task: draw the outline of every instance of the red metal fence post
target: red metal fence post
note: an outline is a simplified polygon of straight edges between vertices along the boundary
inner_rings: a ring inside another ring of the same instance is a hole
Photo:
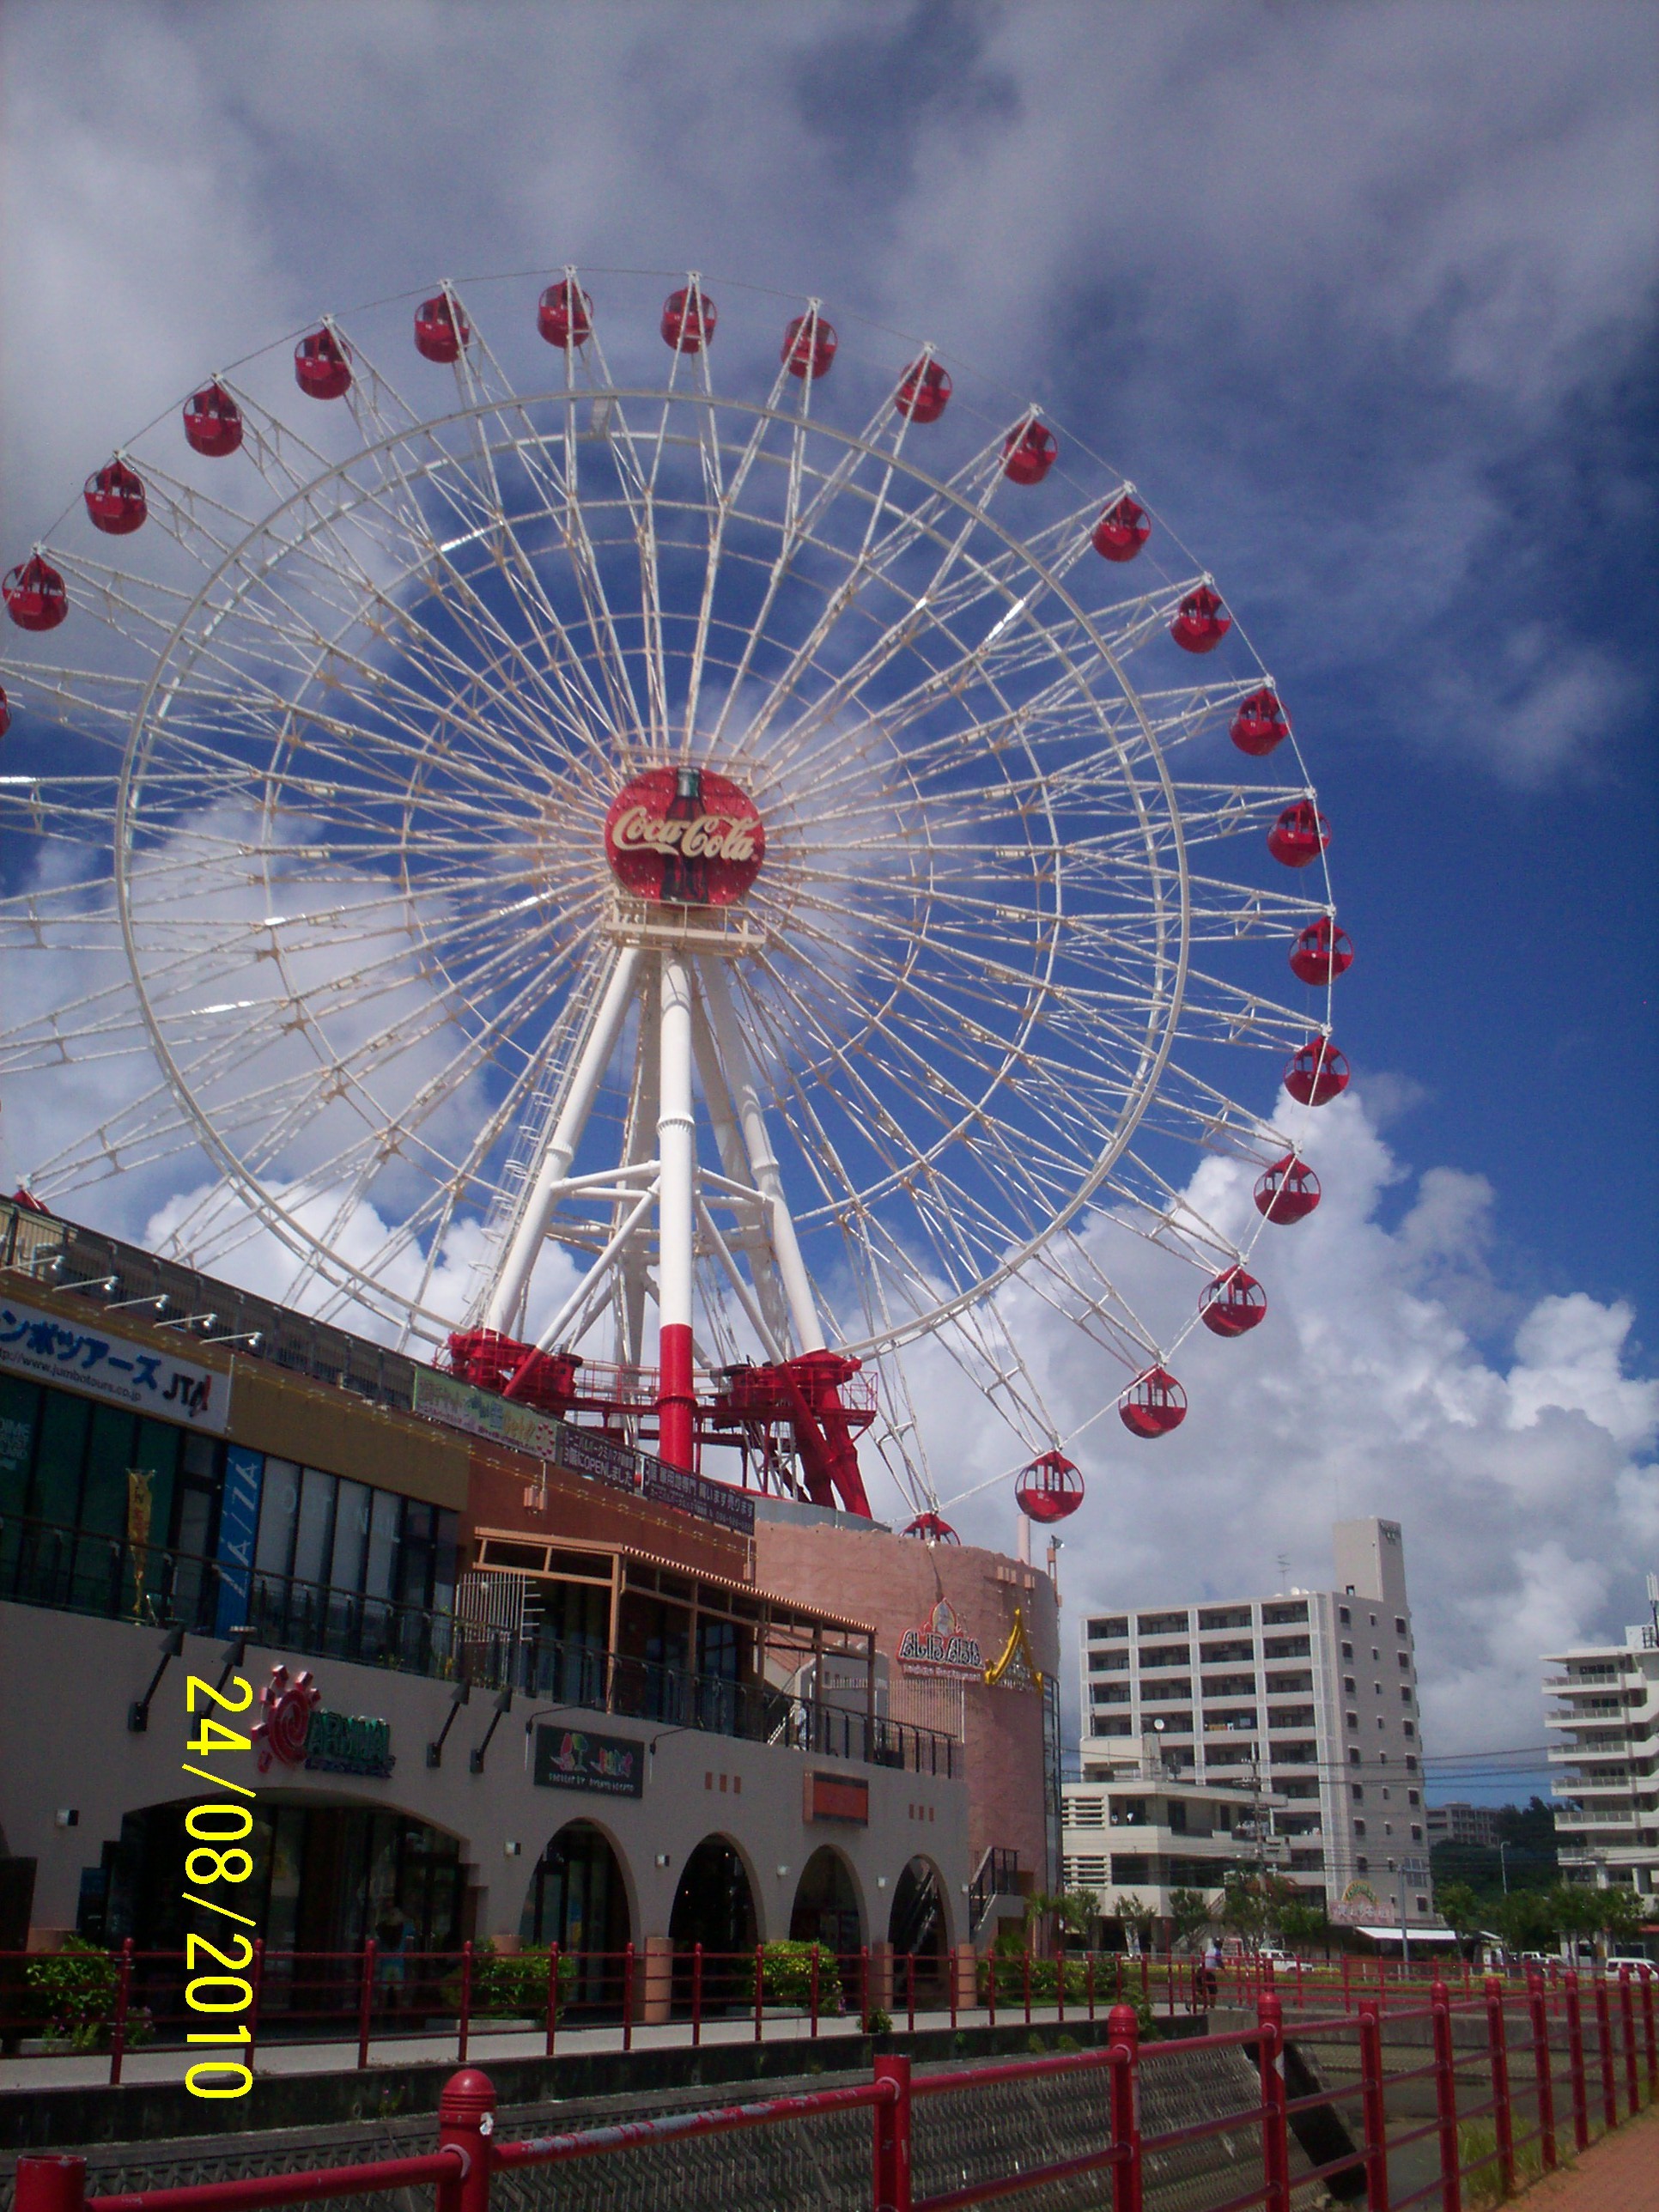
[[[85,2200],[86,2165],[83,2157],[65,2155],[26,2154],[17,2159],[14,2202],[16,2212],[79,2212]]]
[[[555,2056],[559,1990],[560,1945],[550,1943],[545,2008],[545,2056],[550,2058]]]
[[[624,2051],[631,2051],[633,2038],[635,1956],[634,1945],[630,1941],[625,1947],[623,1956],[623,2048]]]
[[[1085,1984],[1088,2019],[1092,2023],[1096,2018],[1096,1960],[1094,1952],[1091,1949],[1086,1954]]]
[[[496,2094],[488,2076],[477,2069],[466,2069],[452,2075],[441,2093],[439,2111],[439,2148],[459,2149],[464,2162],[458,2176],[436,2185],[434,2212],[489,2212],[491,2160]]]
[[[1065,2019],[1065,1953],[1062,1944],[1057,1937],[1055,1947],[1056,2003],[1056,2019],[1058,2023],[1063,2023]]]
[[[693,1960],[692,2022],[692,2047],[699,2047],[702,2039],[704,1946],[699,1942],[694,1946]]]
[[[364,1939],[359,1980],[357,2066],[360,2071],[368,2068],[370,2039],[376,1945],[376,1939],[371,1935]]]
[[[906,1970],[906,1996],[907,2030],[914,2034],[915,2023],[915,1953],[911,1952],[905,1954]]]
[[[1582,2153],[1589,2145],[1588,2096],[1579,1984],[1576,1971],[1569,1970],[1564,1977],[1565,2004],[1567,2029],[1570,2085],[1572,2107],[1575,2149]]]
[[[1541,1977],[1534,1968],[1527,1976],[1528,2003],[1532,2043],[1541,2162],[1545,2171],[1553,2170],[1557,2163],[1553,2076],[1549,2046],[1547,2001]]]
[[[1290,2191],[1286,2096],[1282,2065],[1283,2033],[1281,1998],[1270,1989],[1263,1990],[1258,1998],[1257,2013],[1260,2033],[1257,2047],[1262,2105],[1263,2212],[1290,2212]]]
[[[874,2109],[873,2212],[911,2212],[911,2110],[910,2059],[906,2054],[878,2054],[874,2062],[874,2081],[891,2084],[892,2094],[878,2102]]]
[[[1444,1982],[1437,1978],[1431,1987],[1432,2043],[1440,2167],[1442,2212],[1462,2212],[1462,2172],[1450,2002]]]
[[[1031,1954],[1029,1941],[1023,1954],[1023,1975],[1024,2016],[1025,2024],[1029,2026],[1031,2021]]]
[[[994,1950],[988,1954],[985,1963],[987,1976],[988,2024],[994,2030],[996,2026],[997,1978],[996,1966],[996,1954]]]
[[[1640,2099],[1634,2014],[1634,1998],[1630,1967],[1624,1966],[1620,1969],[1620,2002],[1623,2039],[1628,2111],[1627,2117],[1633,2117],[1640,2108]]]
[[[1642,1983],[1644,2036],[1650,2097],[1659,2101],[1659,2040],[1656,2034],[1656,2013],[1654,1994],[1655,1974],[1650,1971],[1644,1973]]]
[[[1495,2142],[1502,2197],[1506,2198],[1513,2193],[1515,2183],[1512,2112],[1509,2076],[1504,1981],[1494,1972],[1484,1978]]]
[[[754,1974],[754,2040],[757,2044],[763,2040],[763,2014],[764,1989],[763,1947],[758,1944],[755,1948],[753,1967]]]
[[[860,1946],[860,2024],[867,2017],[870,2008],[870,1960],[869,1946]]]
[[[1595,1978],[1595,2008],[1600,2059],[1603,2119],[1608,2131],[1618,2126],[1616,2072],[1607,1985],[1604,1973],[1598,1973]]]
[[[1361,2074],[1362,2112],[1368,2212],[1389,2212],[1383,2057],[1380,2014],[1374,2001],[1367,1999],[1360,2003],[1358,2024],[1358,2052]]]
[[[458,2027],[458,2060],[464,2064],[466,2059],[470,2034],[474,1958],[474,1946],[469,1938],[463,1945],[459,2014]]]
[[[1133,2007],[1119,2003],[1111,2008],[1108,2022],[1111,2051],[1124,2054],[1109,2068],[1112,2146],[1125,2154],[1113,2166],[1113,2212],[1141,2212],[1141,2180],[1139,2100],[1139,2020]]]
[[[133,1939],[130,1936],[123,1940],[118,1966],[115,2013],[112,2028],[110,2085],[120,2083],[126,2042],[134,1949]]]
[[[810,2037],[815,2040],[819,2033],[820,1966],[821,1953],[816,1942],[812,1949],[810,1965]]]

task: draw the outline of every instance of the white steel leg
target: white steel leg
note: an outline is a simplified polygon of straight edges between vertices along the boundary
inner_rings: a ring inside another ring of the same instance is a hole
[[[660,1098],[658,1123],[659,1174],[659,1451],[665,1462],[690,1471],[692,1466],[695,1407],[692,1330],[695,1248],[696,1162],[693,1076],[692,986],[689,962],[682,952],[669,951],[661,955]]]
[[[556,1200],[556,1187],[568,1171],[629,1004],[638,959],[637,947],[622,949],[605,989],[543,1154],[489,1299],[484,1325],[503,1332],[520,1326],[530,1279],[544,1240]]]

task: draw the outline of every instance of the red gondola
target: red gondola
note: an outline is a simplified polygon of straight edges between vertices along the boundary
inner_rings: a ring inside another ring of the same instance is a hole
[[[209,458],[225,458],[241,447],[245,428],[240,408],[222,385],[216,380],[198,390],[185,405],[182,416],[187,441],[193,450]]]
[[[592,301],[572,277],[566,276],[548,286],[540,295],[538,311],[538,328],[545,342],[562,349],[584,344],[592,332]]]
[[[1231,739],[1240,750],[1257,758],[1270,754],[1290,734],[1281,703],[1272,689],[1261,688],[1241,701],[1230,728]]]
[[[1288,962],[1293,972],[1304,984],[1325,986],[1350,969],[1354,957],[1352,943],[1330,916],[1325,915],[1303,929],[1295,940]]]
[[[1124,1425],[1136,1437],[1148,1440],[1167,1435],[1182,1424],[1188,1410],[1185,1390],[1174,1376],[1159,1365],[1144,1371],[1120,1400],[1118,1410]]]
[[[828,374],[838,347],[838,337],[833,326],[815,313],[810,315],[795,317],[787,325],[781,358],[794,376],[804,380],[809,372],[815,381]]]
[[[0,685],[0,738],[3,738],[9,729],[11,723],[11,715],[9,699],[3,687]]]
[[[1047,1525],[1069,1516],[1083,1502],[1085,1492],[1084,1480],[1074,1464],[1056,1450],[1041,1455],[1022,1471],[1016,1484],[1016,1498],[1021,1510],[1031,1520]]]
[[[718,319],[716,306],[700,288],[682,288],[672,293],[665,301],[660,325],[662,338],[675,352],[695,355],[713,341]]]
[[[1281,864],[1292,868],[1301,868],[1312,863],[1328,847],[1330,841],[1330,825],[1311,800],[1303,799],[1282,811],[1267,840],[1269,853]]]
[[[69,604],[64,578],[38,553],[8,573],[0,586],[9,617],[19,627],[31,632],[46,632],[57,628],[67,617]]]
[[[455,363],[471,338],[471,326],[464,313],[455,307],[447,295],[441,293],[423,301],[415,314],[414,335],[416,349],[425,359],[444,365]]]
[[[904,1536],[919,1538],[931,1543],[959,1545],[960,1538],[953,1528],[936,1512],[926,1511],[915,1516],[901,1532]]]
[[[1231,627],[1231,617],[1224,611],[1221,598],[1206,584],[1199,587],[1182,600],[1170,634],[1179,647],[1193,654],[1203,654],[1213,650]]]
[[[351,386],[352,374],[346,349],[329,327],[324,325],[301,339],[295,349],[295,380],[301,392],[317,400],[331,400],[343,396]]]
[[[1109,561],[1121,563],[1133,560],[1149,539],[1152,526],[1144,507],[1126,494],[1103,510],[1093,531],[1091,542],[1095,550]]]
[[[1052,430],[1034,417],[1022,427],[1007,434],[1003,448],[1003,472],[1012,482],[1024,485],[1034,485],[1044,480],[1058,457],[1058,441]]]
[[[1200,1297],[1199,1316],[1206,1328],[1224,1340],[1234,1340],[1258,1326],[1267,1317],[1267,1304],[1262,1285],[1237,1263],[1210,1282]]]
[[[1346,1060],[1328,1036],[1314,1036],[1292,1057],[1286,1066],[1283,1080],[1286,1091],[1297,1102],[1308,1106],[1319,1106],[1330,1102],[1345,1091],[1352,1077]]]
[[[88,478],[82,493],[88,515],[95,528],[106,534],[123,535],[136,532],[147,519],[147,501],[144,485],[137,473],[117,457]]]
[[[1268,1222],[1283,1225],[1304,1220],[1317,1207],[1322,1195],[1318,1180],[1311,1167],[1292,1155],[1285,1155],[1269,1167],[1257,1181],[1254,1194],[1255,1206]]]
[[[902,378],[894,396],[895,409],[915,423],[926,425],[937,422],[945,411],[953,389],[951,375],[938,361],[930,358],[913,363]]]

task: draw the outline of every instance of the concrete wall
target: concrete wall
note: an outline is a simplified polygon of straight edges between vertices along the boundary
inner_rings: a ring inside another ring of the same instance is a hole
[[[941,1545],[876,1532],[858,1533],[764,1518],[756,1529],[757,1578],[762,1587],[849,1613],[878,1627],[878,1647],[898,1680],[896,1653],[905,1631],[923,1625],[939,1595],[949,1599],[965,1632],[977,1638],[988,1665],[1000,1655],[1020,1606],[1038,1666],[1049,1675],[1059,1667],[1058,1606],[1048,1576],[994,1552],[973,1547]],[[964,1699],[968,1783],[968,1856],[974,1868],[989,1847],[1015,1848],[1022,1868],[1042,1883],[1045,1850],[1042,1698],[1034,1691],[980,1686],[969,1687]]]
[[[869,1942],[884,1942],[893,1889],[909,1857],[924,1851],[940,1875],[954,1942],[960,1941],[968,1861],[965,1784],[624,1718],[560,1713],[559,1719],[653,1744],[639,1801],[536,1786],[526,1769],[525,1701],[498,1724],[483,1777],[469,1772],[468,1753],[489,1726],[494,1699],[477,1695],[451,1728],[440,1770],[427,1768],[424,1751],[451,1708],[445,1682],[251,1647],[246,1669],[257,1691],[276,1662],[313,1669],[327,1709],[389,1720],[395,1773],[385,1781],[274,1766],[261,1778],[252,1758],[237,1753],[225,1770],[274,1802],[361,1804],[405,1814],[462,1838],[478,1935],[515,1937],[535,1863],[551,1836],[570,1819],[590,1819],[611,1837],[626,1874],[635,1941],[666,1933],[675,1891],[690,1851],[709,1834],[727,1836],[747,1863],[763,1938],[787,1936],[797,1880],[811,1851],[826,1841],[843,1852],[853,1874]],[[147,1686],[163,1640],[155,1630],[7,1603],[0,1607],[0,1826],[5,1850],[39,1860],[33,1941],[49,1943],[75,1922],[80,1875],[119,1833],[124,1813],[201,1794],[183,1773],[185,1674],[218,1680],[222,1645],[193,1637],[164,1677],[143,1735],[127,1732],[127,1707]],[[858,1777],[869,1782],[869,1826],[805,1820],[805,1776],[811,1771]],[[55,1826],[58,1808],[78,1810],[76,1826]]]

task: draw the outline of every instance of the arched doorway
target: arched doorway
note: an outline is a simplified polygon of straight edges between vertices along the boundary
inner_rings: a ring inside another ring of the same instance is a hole
[[[839,1956],[859,1951],[863,1941],[862,1921],[857,1891],[851,1872],[841,1852],[825,1844],[812,1853],[800,1875],[791,1914],[790,1934],[792,1940],[822,1942]]]
[[[688,1859],[678,1883],[670,1919],[669,1932],[675,1953],[675,1998],[677,2005],[689,2005],[693,2002],[695,1947],[702,1946],[702,2003],[714,2009],[752,2002],[752,1955],[757,1939],[757,1918],[750,1881],[740,1855],[726,1838],[714,1835],[699,1843]]]
[[[920,1855],[910,1859],[898,1879],[889,1917],[888,1937],[895,1954],[895,1996],[908,2004],[914,1996],[938,2003],[945,2001],[948,1934],[943,1887],[934,1866]]]
[[[578,1959],[577,1979],[569,1995],[578,2002],[598,2003],[615,1996],[619,1984],[617,1960],[630,1939],[630,1918],[624,1873],[609,1838],[592,1821],[579,1820],[568,1823],[551,1837],[531,1880],[521,1923],[521,1939],[538,1947],[557,1943],[563,1955]]]

